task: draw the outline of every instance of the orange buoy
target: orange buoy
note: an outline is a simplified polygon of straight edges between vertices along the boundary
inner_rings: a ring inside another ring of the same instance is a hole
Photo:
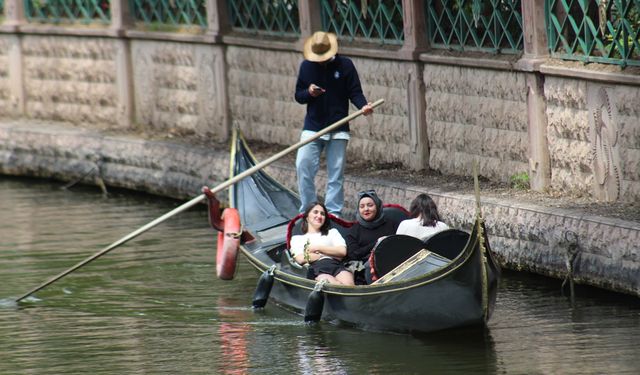
[[[223,231],[218,233],[216,260],[216,269],[218,278],[225,280],[230,280],[234,278],[236,267],[239,243],[240,245],[241,229],[240,218],[238,210],[234,208],[228,208],[223,211],[222,215]]]

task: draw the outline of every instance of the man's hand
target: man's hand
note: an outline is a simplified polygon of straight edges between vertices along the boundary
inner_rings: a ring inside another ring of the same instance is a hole
[[[324,93],[326,90],[314,84],[311,84],[308,89],[309,94],[313,97],[317,97]]]
[[[371,101],[364,106],[360,109],[362,110],[364,115],[366,116],[372,114],[373,112],[373,108],[371,105]]]

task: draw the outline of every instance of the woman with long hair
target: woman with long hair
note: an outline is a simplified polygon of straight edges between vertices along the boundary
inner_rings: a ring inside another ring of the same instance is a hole
[[[448,225],[441,221],[436,204],[428,194],[421,193],[413,200],[410,206],[410,213],[412,218],[401,222],[397,229],[396,234],[403,234],[412,236],[424,240],[443,230],[449,229]]]
[[[345,240],[336,228],[330,228],[330,223],[327,217],[327,211],[324,205],[318,202],[312,202],[303,214],[301,229],[303,234],[291,236],[290,251],[296,262],[302,265],[308,264],[313,273],[313,278],[318,281],[326,280],[330,283],[346,285],[354,285],[354,275],[346,269],[342,262],[347,253]]]

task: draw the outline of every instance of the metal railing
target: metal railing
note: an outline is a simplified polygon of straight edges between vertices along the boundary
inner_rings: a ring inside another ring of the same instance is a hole
[[[110,0],[24,0],[25,12],[26,19],[30,22],[38,22],[58,24],[61,23],[80,23],[85,24],[94,23],[109,24],[111,19],[110,10]]]
[[[463,51],[478,51],[494,53],[511,54],[519,53],[524,49],[523,40],[523,25],[520,0],[426,0],[426,14],[430,44],[433,48]]]
[[[547,29],[549,49],[553,57],[584,62],[597,62],[624,66],[629,65],[640,66],[640,0],[546,0]]]
[[[333,32],[342,40],[371,42],[380,44],[401,45],[404,40],[403,13],[402,0],[383,0],[355,1],[333,0],[321,0],[321,21],[324,30]]]
[[[203,29],[207,28],[206,0],[129,0],[129,5],[133,12],[133,16],[135,21],[149,29],[157,31],[171,31],[184,27],[193,27]]]
[[[257,35],[298,37],[300,33],[298,2],[297,0],[228,0],[230,22],[233,30],[239,32]]]

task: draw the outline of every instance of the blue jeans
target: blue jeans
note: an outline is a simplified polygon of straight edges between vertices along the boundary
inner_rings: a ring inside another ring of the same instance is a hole
[[[304,211],[308,205],[317,200],[315,182],[315,178],[319,168],[320,162],[320,157],[323,149],[325,152],[328,176],[328,181],[326,189],[325,205],[329,213],[340,215],[344,204],[344,192],[343,188],[344,176],[344,170],[346,158],[347,139],[332,139],[326,140],[318,139],[298,149],[296,161],[296,165],[298,181],[298,187],[301,200],[300,212]]]

